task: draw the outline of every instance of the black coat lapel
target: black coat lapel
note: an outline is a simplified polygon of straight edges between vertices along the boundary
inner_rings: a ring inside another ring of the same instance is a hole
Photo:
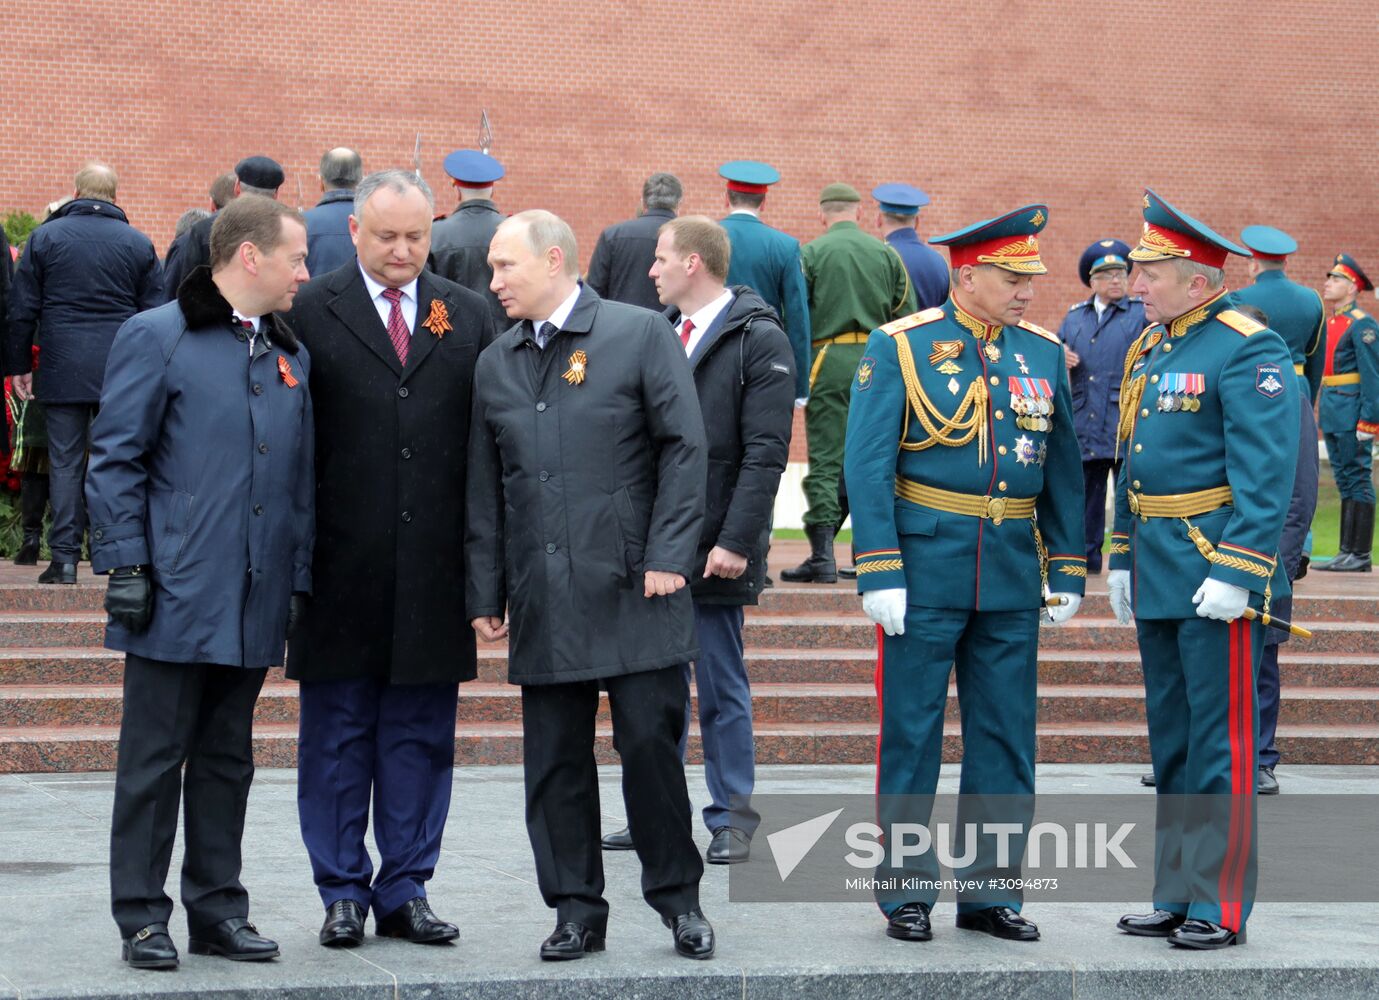
[[[383,323],[370,297],[362,276],[356,268],[345,272],[346,276],[343,286],[337,286],[338,294],[328,302],[328,307],[340,322],[356,336],[388,366],[396,375],[401,376],[403,369]]]
[[[417,288],[417,314],[416,321],[412,334],[406,367],[401,379],[405,382],[439,343],[440,338],[425,325],[430,315],[433,301],[437,298],[434,284],[430,279],[430,272],[423,270],[419,277]],[[444,302],[452,329],[456,318],[454,306],[442,295],[438,297]]]

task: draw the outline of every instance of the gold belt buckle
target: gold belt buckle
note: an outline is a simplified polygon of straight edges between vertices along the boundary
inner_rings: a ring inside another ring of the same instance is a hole
[[[1128,505],[1133,515],[1140,516],[1141,512],[1139,495],[1132,491],[1127,490]],[[1142,522],[1147,522],[1147,517],[1141,516]]]
[[[992,522],[994,526],[999,526],[1004,518],[1009,498],[985,496],[984,498],[986,509],[985,514]]]

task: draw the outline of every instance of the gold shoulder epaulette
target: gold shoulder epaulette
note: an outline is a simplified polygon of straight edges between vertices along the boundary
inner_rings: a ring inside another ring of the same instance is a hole
[[[937,320],[942,318],[944,314],[941,307],[933,307],[895,320],[880,327],[881,332],[893,337],[899,333]]]
[[[1247,337],[1268,328],[1240,312],[1229,308],[1219,313],[1216,318],[1227,326],[1243,336]]]
[[[1024,320],[1021,320],[1018,324],[1020,328],[1034,333],[1042,337],[1055,343],[1061,343],[1056,334],[1044,328]]]
[[[1353,308],[1347,312],[1350,316],[1356,319],[1361,319],[1366,318],[1367,314],[1362,310],[1358,308]]]

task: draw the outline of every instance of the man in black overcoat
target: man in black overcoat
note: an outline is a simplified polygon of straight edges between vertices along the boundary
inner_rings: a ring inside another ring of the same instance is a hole
[[[715,938],[698,905],[703,863],[693,842],[685,777],[677,746],[684,728],[687,687],[682,666],[696,657],[692,603],[686,581],[693,568],[705,503],[706,455],[703,421],[684,351],[662,315],[603,299],[578,281],[577,247],[571,227],[549,212],[529,210],[502,223],[492,242],[493,287],[514,325],[483,353],[476,371],[466,538],[467,614],[487,642],[510,636],[509,680],[522,686],[527,824],[543,899],[557,914],[557,927],[540,948],[543,959],[573,959],[603,948],[608,915],[599,842],[599,810],[594,741],[600,682],[607,687],[613,727],[623,758],[623,787],[628,819],[642,868],[643,896],[672,930],[676,951],[689,958],[711,958]]]
[[[329,947],[361,944],[365,914],[372,909],[378,934],[427,943],[455,939],[459,930],[430,911],[425,891],[439,854],[451,793],[458,683],[476,677],[475,640],[463,614],[464,570],[462,555],[467,445],[474,367],[480,348],[494,338],[492,317],[480,297],[423,269],[428,253],[433,201],[430,190],[410,172],[391,170],[370,175],[358,186],[351,228],[359,259],[311,281],[298,297],[290,319],[314,358],[311,386],[316,415],[318,520],[313,596],[289,648],[288,677],[300,680],[299,809],[301,828],[326,913],[319,941]],[[365,845],[371,796],[380,862],[376,874]]]

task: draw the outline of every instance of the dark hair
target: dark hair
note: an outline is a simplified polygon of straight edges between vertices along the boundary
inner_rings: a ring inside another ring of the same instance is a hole
[[[642,200],[647,209],[676,210],[683,198],[683,188],[681,183],[673,174],[659,172],[651,175],[643,185]]]
[[[1250,304],[1242,303],[1237,302],[1234,307],[1236,311],[1254,320],[1264,326],[1269,327],[1269,318],[1266,312],[1258,307]]]
[[[239,247],[247,241],[266,254],[270,253],[282,243],[284,237],[282,220],[290,219],[305,227],[305,221],[300,211],[264,195],[242,194],[216,215],[210,237],[211,266],[213,271],[222,267],[233,259]]]
[[[729,190],[727,196],[729,205],[734,208],[743,207],[758,210],[765,201],[765,193],[751,193]]]

